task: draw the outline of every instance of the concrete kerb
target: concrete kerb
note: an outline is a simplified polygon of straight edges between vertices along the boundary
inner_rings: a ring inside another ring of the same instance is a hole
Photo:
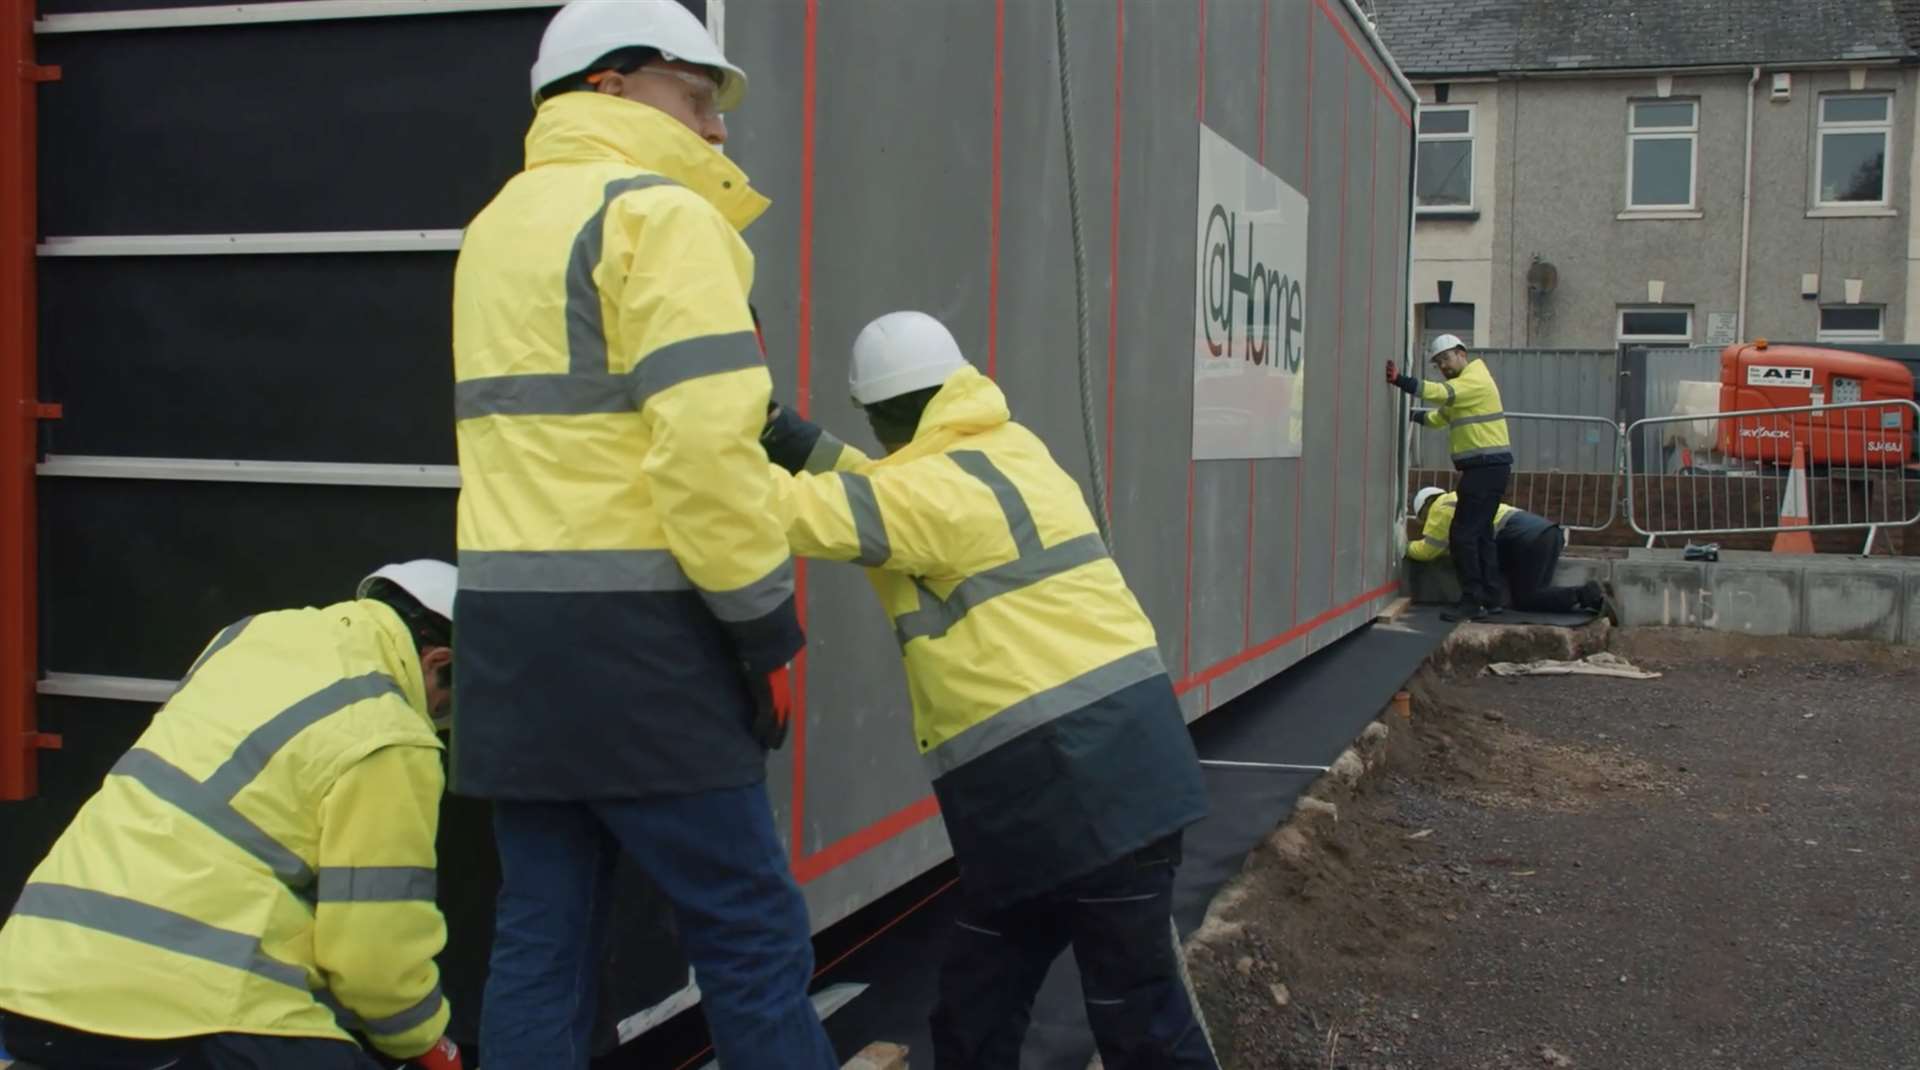
[[[1821,555],[1803,556],[1728,550],[1717,563],[1682,561],[1677,551],[1633,550],[1626,559],[1563,558],[1558,582],[1573,583],[1595,577],[1613,582],[1624,627],[1693,627],[1737,633],[1868,640],[1920,644],[1920,560],[1901,558],[1864,558]]]
[[[1805,573],[1805,634],[1822,637],[1896,642],[1901,639],[1905,588],[1909,579],[1889,570],[1867,569],[1845,572],[1810,569]]]
[[[1741,563],[1722,566],[1705,565],[1712,593],[1712,617],[1701,626],[1715,630],[1760,635],[1806,635],[1805,606],[1805,571],[1803,567]]]
[[[1901,643],[1920,645],[1920,570],[1906,575],[1903,607]]]

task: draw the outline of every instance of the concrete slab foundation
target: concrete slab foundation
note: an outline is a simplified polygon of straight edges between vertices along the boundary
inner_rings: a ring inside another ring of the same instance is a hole
[[[1679,550],[1636,550],[1623,559],[1563,558],[1558,575],[1560,583],[1577,583],[1592,577],[1613,582],[1624,626],[1696,627],[1749,634],[1856,639],[1920,645],[1920,560],[1813,555],[1804,557],[1756,552],[1726,552],[1718,562],[1682,561]]]
[[[1679,550],[1634,548],[1623,558],[1562,556],[1555,582],[1574,586],[1591,579],[1612,582],[1623,627],[1692,627],[1757,635],[1857,639],[1920,645],[1920,559],[1855,557],[1831,554],[1783,555],[1754,551],[1724,551],[1717,562],[1685,561]],[[1428,565],[1410,565],[1408,589],[1416,603],[1444,603],[1458,599],[1458,586],[1447,559]]]

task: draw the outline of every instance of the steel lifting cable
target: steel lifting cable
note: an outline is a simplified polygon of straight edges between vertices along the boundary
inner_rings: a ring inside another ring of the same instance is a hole
[[[1088,458],[1095,522],[1111,553],[1113,547],[1103,457],[1095,414],[1090,347],[1085,247],[1081,211],[1071,88],[1067,0],[1054,0],[1056,39],[1063,125],[1071,236],[1075,282],[1078,367],[1083,427]],[[1117,299],[1117,295],[1109,294],[1109,300]]]

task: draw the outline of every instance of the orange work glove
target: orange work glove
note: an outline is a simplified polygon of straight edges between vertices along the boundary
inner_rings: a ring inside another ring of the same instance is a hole
[[[408,1065],[424,1070],[463,1070],[462,1058],[458,1047],[450,1038],[442,1036],[427,1052],[412,1059]]]
[[[777,750],[783,746],[789,730],[793,704],[793,690],[789,665],[784,665],[764,674],[749,674],[749,686],[755,702],[755,715],[752,728],[755,739],[766,749]]]

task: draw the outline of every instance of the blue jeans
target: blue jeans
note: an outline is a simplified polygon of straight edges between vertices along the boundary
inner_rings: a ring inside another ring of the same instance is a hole
[[[661,890],[675,908],[683,951],[694,970],[717,1058],[728,1070],[837,1070],[838,1062],[808,996],[813,959],[807,910],[775,834],[764,784],[681,796],[582,803],[494,802],[493,817],[502,875],[489,973],[482,1008],[479,1045],[488,1070],[586,1070],[595,1015],[599,970],[617,853],[625,851]]]

